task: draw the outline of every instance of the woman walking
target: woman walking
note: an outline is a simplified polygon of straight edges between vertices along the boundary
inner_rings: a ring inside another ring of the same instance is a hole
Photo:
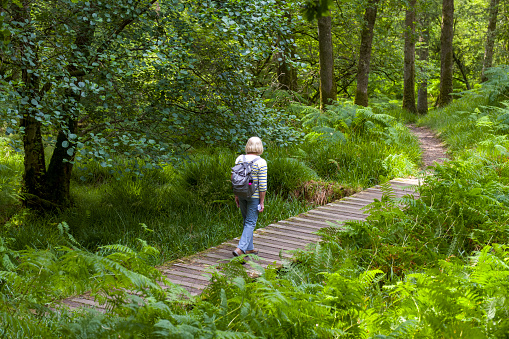
[[[235,196],[236,205],[240,208],[243,218],[243,232],[237,248],[232,253],[235,257],[244,254],[258,254],[258,250],[255,249],[253,243],[253,234],[257,222],[258,214],[264,211],[264,204],[267,187],[267,164],[265,160],[259,156],[263,153],[263,144],[260,138],[256,137],[251,137],[247,142],[245,149],[245,155],[240,155],[236,160],[235,164],[247,162],[255,161],[252,166],[252,176],[255,183],[258,183],[256,190],[251,197],[244,198]]]

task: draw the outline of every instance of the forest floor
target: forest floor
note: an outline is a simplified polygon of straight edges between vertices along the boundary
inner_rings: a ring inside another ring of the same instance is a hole
[[[446,148],[442,141],[429,129],[425,127],[420,127],[409,123],[408,127],[414,135],[418,138],[422,151],[423,169],[433,166],[435,162],[440,164],[444,162],[445,159],[449,159],[446,153]]]

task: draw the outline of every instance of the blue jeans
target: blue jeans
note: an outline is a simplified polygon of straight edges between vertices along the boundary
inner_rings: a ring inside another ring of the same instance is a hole
[[[241,198],[239,200],[239,206],[244,220],[243,231],[242,235],[239,242],[238,248],[245,252],[246,251],[250,251],[254,249],[253,240],[253,233],[255,229],[259,212],[258,211],[259,198],[249,198],[245,199]]]

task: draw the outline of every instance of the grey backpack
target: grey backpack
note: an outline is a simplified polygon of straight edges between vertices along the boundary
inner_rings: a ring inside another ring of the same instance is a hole
[[[258,186],[258,182],[252,178],[252,174],[253,164],[261,158],[257,157],[250,162],[246,162],[245,154],[241,163],[235,165],[232,169],[232,173],[231,180],[234,194],[241,198],[248,198],[252,196],[255,192]]]

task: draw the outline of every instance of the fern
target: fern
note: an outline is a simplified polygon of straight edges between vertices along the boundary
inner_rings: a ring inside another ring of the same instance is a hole
[[[27,313],[20,315],[18,311],[13,309],[8,312],[0,310],[0,337],[4,338],[13,338],[17,337],[22,338],[44,338],[53,337],[53,331],[42,324]]]

